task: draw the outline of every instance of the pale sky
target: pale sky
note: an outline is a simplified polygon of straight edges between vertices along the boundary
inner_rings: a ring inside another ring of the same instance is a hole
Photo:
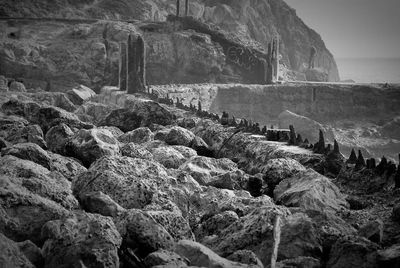
[[[378,57],[393,58],[400,58],[400,0],[283,0],[290,6],[296,10],[298,16],[310,27],[318,32],[322,37],[328,49],[334,54],[335,58],[374,58]]]

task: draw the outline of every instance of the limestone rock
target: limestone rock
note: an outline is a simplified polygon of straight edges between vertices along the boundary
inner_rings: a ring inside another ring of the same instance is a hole
[[[398,244],[397,244],[383,250],[379,250],[377,256],[378,267],[381,268],[394,268],[399,267],[400,263],[400,245]]]
[[[8,83],[7,78],[2,75],[0,75],[0,92],[8,92],[9,88],[8,90]]]
[[[18,92],[26,92],[26,89],[23,83],[15,81],[11,82],[11,83],[9,87],[9,91]]]
[[[67,92],[67,94],[70,100],[76,105],[81,105],[85,102],[90,100],[90,99],[96,95],[96,93],[91,89],[90,88],[83,85],[79,85],[79,86],[74,88]]]
[[[76,109],[76,107],[71,101],[65,93],[59,92],[39,92],[30,95],[30,96],[34,102],[35,101],[43,106],[54,106],[60,108],[69,112],[74,112]]]
[[[165,139],[165,142],[170,145],[180,145],[188,147],[190,147],[191,143],[195,137],[195,135],[190,131],[181,127],[172,127]]]
[[[17,243],[11,240],[1,233],[0,234],[0,266],[2,267],[25,268],[33,268],[35,267],[18,247]]]
[[[111,126],[116,127],[120,129],[124,132],[128,132],[140,127],[141,127],[142,122],[143,118],[140,116],[134,111],[124,108],[119,108],[121,109],[116,109],[110,112],[99,124],[101,126]]]
[[[247,264],[253,267],[258,267],[262,268],[264,267],[262,263],[258,258],[255,253],[249,250],[238,250],[231,255],[226,258],[229,259],[229,260],[245,264]]]
[[[38,117],[39,110],[41,109],[41,105],[35,102],[31,101],[23,101],[16,99],[10,99],[10,100],[6,102],[2,105],[2,109],[3,111],[6,115],[10,115],[22,117],[32,123],[39,123],[37,119]]]
[[[69,128],[66,124],[62,123],[49,129],[45,137],[48,149],[53,152],[58,154],[65,155],[66,153],[65,146],[67,142],[74,134],[70,128]]]
[[[215,268],[220,267],[220,268],[249,267],[248,265],[242,264],[228,260],[219,256],[214,252],[210,249],[199,243],[193,241],[185,240],[181,240],[176,246],[175,252],[189,260],[191,265],[194,265],[200,267],[206,267]]]
[[[10,143],[14,144],[19,143],[24,143],[29,142],[34,143],[38,145],[43,149],[47,149],[47,144],[44,139],[43,134],[43,132],[39,125],[31,124],[30,124],[13,133],[8,133],[11,135],[8,135],[7,139]]]
[[[105,216],[115,217],[122,213],[125,210],[120,205],[113,200],[107,195],[101,192],[92,192],[81,195],[80,202],[83,208],[87,211],[91,213],[96,213]]]
[[[329,210],[334,211],[338,211],[342,208],[349,206],[345,198],[336,185],[335,185],[327,178],[310,169],[298,173],[291,177],[280,182],[274,191],[274,199],[280,203],[290,207],[301,207],[307,209],[312,209],[322,211]]]
[[[78,117],[81,120],[85,122],[89,122],[96,125],[100,123],[115,107],[111,104],[106,104],[90,101],[88,101],[79,106],[74,112]]]
[[[21,159],[29,160],[38,164],[48,169],[52,168],[51,167],[51,159],[47,152],[40,147],[36,144],[32,143],[20,143],[6,148],[1,151],[1,156],[10,155],[17,157]]]
[[[54,201],[68,209],[74,209],[78,207],[78,202],[72,194],[70,182],[59,173],[57,172],[51,172],[42,166],[31,161],[21,159],[11,155],[8,155],[0,158],[0,174],[10,176],[9,180],[16,185],[42,197]]]
[[[382,242],[383,237],[384,225],[382,221],[378,219],[377,220],[371,221],[361,226],[358,232],[359,235],[368,239],[373,242],[378,243],[378,244]]]
[[[119,154],[119,144],[118,140],[114,137],[110,131],[103,129],[92,129],[88,130],[82,129],[69,139],[65,147],[67,155],[74,157],[82,161],[84,166],[88,167],[95,161],[100,158],[104,156],[115,156]]]
[[[60,205],[52,201],[30,192],[20,185],[13,183],[11,178],[3,175],[4,176],[0,176],[0,231],[8,237],[16,241],[30,240],[36,244],[40,244],[44,241],[40,237],[41,228],[47,221],[58,219],[68,214],[68,211]]]
[[[262,170],[264,174],[264,180],[268,185],[273,190],[277,184],[278,185],[281,181],[298,173],[307,169],[297,161],[293,159],[287,158],[278,158],[274,159],[268,160]]]
[[[197,152],[193,149],[186,147],[187,146],[173,145],[175,146],[171,146],[171,147],[179,152],[187,159],[189,159],[193,157],[197,156]]]
[[[18,242],[17,245],[20,250],[27,258],[31,263],[37,267],[42,267],[44,263],[44,259],[40,248],[37,247],[34,243],[29,240],[25,240],[27,241]]]
[[[66,111],[57,107],[47,106],[39,109],[36,121],[41,127],[45,134],[52,127],[57,125],[61,123],[65,124],[71,128],[84,129],[89,129],[93,128],[93,125],[88,123],[83,122],[74,114]]]
[[[132,142],[126,144],[121,147],[121,152],[122,156],[127,156],[127,157],[144,159],[149,160],[154,160],[154,157],[152,153],[140,145],[139,145]]]
[[[194,240],[194,236],[187,220],[180,215],[176,213],[169,211],[147,211],[148,215],[150,215],[159,224],[164,227],[177,243],[180,240],[185,239],[190,240]]]
[[[102,129],[104,129],[110,131],[113,135],[114,137],[118,139],[120,136],[124,134],[124,132],[117,127],[111,126],[102,126],[97,128]]]
[[[208,145],[201,137],[195,136],[195,137],[191,143],[190,147],[194,149],[197,153],[198,155],[208,157],[214,157],[214,153],[210,147]]]
[[[350,237],[344,237],[339,239],[333,246],[330,252],[329,259],[327,266],[329,268],[339,268],[356,267],[360,267],[371,268],[376,267],[376,261],[377,251],[379,248],[379,246],[372,242],[364,238],[352,236]]]
[[[174,121],[174,115],[162,107],[157,103],[150,101],[141,101],[135,100],[130,102],[126,101],[125,104],[127,108],[118,109],[114,110],[105,117],[99,124],[102,126],[114,126],[119,128],[125,132],[131,131],[137,128],[142,127],[148,127],[153,124],[166,125],[172,124]]]
[[[167,168],[172,168],[177,169],[184,163],[185,163],[186,159],[180,152],[171,147],[158,147],[160,148],[156,148],[151,151],[153,155],[155,160]]]
[[[291,268],[295,267],[302,268],[321,268],[321,262],[317,259],[310,257],[298,257],[296,258],[283,260],[278,262],[276,265],[277,268]]]
[[[270,255],[264,252],[271,252],[272,248],[272,243],[273,227],[275,218],[278,214],[283,218],[285,218],[291,214],[285,207],[269,206],[264,207],[255,209],[250,213],[242,217],[237,221],[231,224],[226,228],[221,231],[217,238],[206,243],[206,244],[218,254],[222,256],[228,256],[240,249],[245,249],[252,250],[260,259],[265,265],[269,262]]]
[[[146,127],[141,127],[126,133],[118,137],[118,140],[123,143],[128,143],[132,142],[138,144],[140,144],[148,142],[152,140],[153,140],[154,135],[150,129]]]
[[[50,170],[51,171],[55,171],[61,173],[64,177],[70,181],[72,181],[75,177],[81,173],[86,171],[87,169],[77,160],[73,158],[67,157],[57,154],[49,152],[48,153],[51,159]]]
[[[196,228],[195,233],[196,237],[198,241],[201,241],[204,237],[212,235],[219,235],[220,232],[226,228],[231,224],[235,222],[239,219],[238,215],[233,211],[225,211],[223,212],[215,215],[205,220]]]
[[[173,252],[161,249],[148,255],[143,261],[148,267],[152,267],[160,265],[168,265],[171,267],[183,267],[188,266],[189,262],[187,259]]]
[[[209,182],[205,185],[211,186],[222,189],[235,190],[248,190],[249,180],[249,175],[245,174],[243,171],[238,169],[239,170],[229,172],[213,177],[210,182]]]
[[[191,159],[184,163],[180,168],[180,169],[185,171],[192,175],[195,180],[204,185],[208,183],[212,180],[212,177],[220,175],[229,172],[237,170],[237,165],[229,159],[224,158],[218,159],[199,156]]]
[[[163,167],[156,163],[144,159],[115,156],[108,156],[101,158],[91,165],[87,172],[81,174],[73,181],[72,188],[75,195],[80,197],[84,194],[96,191],[101,191],[123,207],[127,209],[134,208],[142,208],[152,202],[153,195],[157,192],[159,186],[166,184],[171,184],[171,179]]]
[[[42,227],[42,237],[46,240],[42,249],[45,260],[45,267],[73,267],[77,266],[92,267],[119,267],[118,249],[122,241],[121,237],[111,219],[97,214],[90,214],[82,212],[75,212],[71,217],[67,217],[62,219],[48,222]]]
[[[115,220],[119,232],[123,238],[123,243],[132,249],[135,250],[138,256],[143,258],[151,253],[161,249],[170,250],[174,249],[174,241],[170,234],[147,213],[136,209],[131,209],[122,214]]]

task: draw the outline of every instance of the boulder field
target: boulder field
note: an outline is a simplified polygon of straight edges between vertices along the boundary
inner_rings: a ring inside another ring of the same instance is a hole
[[[379,165],[374,169],[359,164],[345,163],[343,157],[336,157],[338,148],[325,155],[281,141],[269,141],[263,136],[241,131],[195,112],[160,103],[144,94],[128,95],[105,87],[100,95],[85,87],[80,87],[69,94],[65,93],[7,91],[1,93],[0,109],[0,265],[6,267],[252,267],[270,267],[273,248],[277,247],[277,267],[398,267],[400,236],[398,204],[400,193],[393,184],[400,172],[389,163]],[[275,244],[275,229],[280,229],[280,244]],[[331,171],[332,166],[339,167],[340,171]]]

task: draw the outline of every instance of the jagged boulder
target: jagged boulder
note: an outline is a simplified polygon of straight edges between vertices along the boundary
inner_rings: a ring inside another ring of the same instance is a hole
[[[236,164],[227,158],[223,158],[219,159],[198,156],[189,160],[182,165],[180,169],[189,173],[197,181],[201,184],[205,185],[213,180],[211,178],[228,172],[235,171],[238,169]]]
[[[148,127],[154,124],[165,125],[169,125],[173,123],[176,117],[169,111],[165,109],[157,103],[148,101],[149,102],[142,102],[138,105],[125,103],[127,108],[118,109],[114,110],[105,117],[99,124],[102,126],[114,126],[119,128],[125,132],[131,131],[137,128],[142,127]]]
[[[128,143],[132,142],[138,144],[140,144],[148,142],[154,139],[154,135],[150,129],[146,127],[141,127],[134,130],[128,132],[118,137],[118,140],[123,143]]]
[[[195,137],[195,135],[189,130],[185,129],[181,127],[172,127],[169,132],[165,138],[165,142],[170,145],[180,145],[188,147],[190,147],[191,143]]]
[[[175,145],[173,146],[171,146],[171,147],[179,152],[187,159],[189,159],[193,157],[197,156],[197,152],[195,150],[185,146]]]
[[[276,263],[276,267],[279,268],[291,268],[295,267],[302,268],[322,268],[320,260],[317,259],[312,257],[298,257],[296,258],[283,260]]]
[[[400,263],[400,244],[396,244],[388,248],[381,250],[378,251],[377,258],[378,268],[394,268],[399,267]]]
[[[305,209],[309,209],[323,211],[331,210],[332,211],[338,211],[348,206],[345,196],[341,193],[338,187],[332,183],[329,179],[322,175],[311,169],[307,169],[296,174],[280,182],[274,191],[274,200],[279,203],[289,207],[300,207]]]
[[[66,124],[62,123],[49,129],[46,134],[45,138],[47,145],[48,149],[53,152],[58,154],[65,155],[66,153],[65,146],[68,141],[74,134],[72,130],[71,130]]]
[[[238,169],[238,170],[227,172],[223,174],[219,175],[213,177],[210,182],[206,183],[206,185],[211,186],[222,189],[235,190],[249,190],[248,188],[250,180],[249,175]]]
[[[171,211],[167,211],[163,210],[164,211],[146,211],[155,221],[166,229],[169,234],[173,237],[176,242],[183,239],[194,240],[194,235],[189,225],[188,221],[179,214]]]
[[[131,142],[126,144],[121,147],[121,152],[122,156],[127,156],[127,157],[144,159],[149,160],[154,160],[154,157],[152,153],[151,152],[140,145]]]
[[[27,241],[18,242],[17,245],[20,250],[27,258],[31,263],[37,267],[43,267],[44,263],[44,260],[41,249],[32,242],[29,240],[25,240]]]
[[[377,219],[376,220],[368,222],[359,228],[358,233],[361,236],[366,238],[375,243],[379,244],[382,242],[384,229],[384,224],[381,220]]]
[[[272,205],[258,208],[230,225],[222,231],[219,236],[203,242],[221,256],[228,256],[240,249],[245,249],[252,250],[263,263],[265,265],[269,264],[271,255],[264,252],[271,252],[273,240],[273,226],[276,217],[280,215],[282,223],[281,242],[279,249],[279,258],[283,259],[301,256],[320,256],[322,251],[321,245],[318,240],[318,234],[311,221],[305,214],[298,214],[290,215],[289,209]]]
[[[152,150],[151,151],[152,155],[154,156],[154,160],[158,162],[167,168],[172,168],[177,169],[184,163],[185,163],[186,159],[180,152],[171,147],[163,146],[165,147],[159,147]]]
[[[88,101],[79,106],[74,112],[82,121],[92,123],[96,125],[102,121],[113,109],[115,109],[112,104],[105,104],[96,102]]]
[[[68,98],[76,105],[81,105],[85,102],[90,100],[92,97],[96,96],[96,93],[91,89],[90,88],[83,85],[79,85],[79,86],[72,89],[67,92]]]
[[[329,259],[326,267],[331,268],[338,268],[357,267],[372,268],[376,267],[376,263],[377,251],[380,247],[378,245],[370,241],[365,238],[354,236],[340,238],[333,246],[331,250],[329,255]]]
[[[226,211],[219,213],[207,219],[202,221],[197,227],[196,225],[195,234],[198,241],[201,241],[204,237],[212,235],[219,235],[221,231],[228,227],[230,225],[238,220],[239,220],[239,216],[233,211]]]
[[[189,260],[181,256],[174,252],[161,249],[159,250],[149,254],[143,261],[147,267],[157,267],[165,265],[165,266],[170,267],[185,267],[189,265]]]
[[[8,82],[6,77],[2,75],[0,75],[0,92],[8,92],[9,88],[8,87]]]
[[[100,191],[96,192],[86,193],[80,196],[80,203],[84,210],[91,213],[96,213],[105,216],[115,217],[124,212],[125,209],[123,208],[117,203],[108,196]]]
[[[249,250],[238,250],[231,255],[227,257],[227,259],[233,261],[245,264],[247,264],[252,267],[257,267],[262,268],[264,267],[262,263],[259,259],[255,253]]]
[[[10,155],[14,156],[21,159],[29,160],[38,164],[50,170],[51,168],[51,159],[48,153],[39,146],[37,144],[31,143],[20,143],[14,145],[10,147],[4,148],[1,152],[1,156]]]
[[[114,137],[110,131],[103,129],[92,129],[88,130],[82,129],[69,139],[65,146],[66,154],[77,159],[81,160],[84,166],[88,167],[95,161],[100,158],[104,156],[114,156],[119,155],[119,144],[118,140]]]
[[[30,96],[35,102],[39,103],[43,106],[47,105],[50,106],[54,106],[60,108],[69,112],[74,112],[76,109],[76,107],[71,101],[65,93],[59,92],[38,92],[36,93],[30,95]]]
[[[45,242],[42,249],[45,260],[45,267],[75,267],[79,266],[90,267],[119,267],[118,249],[122,241],[121,237],[111,219],[97,214],[90,214],[82,212],[75,212],[72,216],[57,220],[48,222],[43,226],[41,234]]]
[[[158,164],[144,159],[116,156],[106,156],[98,160],[92,164],[88,171],[81,174],[73,181],[72,188],[75,195],[79,197],[87,193],[97,191],[101,191],[109,196],[116,202],[123,207],[127,209],[134,208],[142,208],[152,202],[153,196],[158,190],[159,186],[171,184],[171,179],[164,168]]]
[[[7,155],[0,158],[0,175],[4,175],[9,176],[9,179],[13,184],[18,185],[22,188],[26,189],[32,193],[53,201],[68,209],[74,209],[78,207],[78,202],[72,194],[70,182],[58,172],[51,172],[46,168],[38,164],[28,160],[24,160],[11,155]]]
[[[38,117],[39,110],[41,109],[41,105],[35,102],[31,101],[23,101],[16,99],[13,98],[3,104],[2,107],[3,112],[7,115],[12,115],[22,117],[32,123],[38,123],[37,117]]]
[[[40,125],[45,134],[50,128],[59,124],[64,123],[72,129],[74,128],[79,129],[92,129],[93,125],[89,123],[82,122],[75,114],[68,112],[60,108],[51,106],[46,106],[48,107],[43,107],[39,109],[37,117],[35,121]]]
[[[17,243],[8,238],[0,232],[0,265],[1,267],[24,268],[33,268],[35,267],[20,249]]]
[[[11,142],[15,141],[15,136],[19,136],[19,133],[23,132],[24,128],[30,123],[25,119],[24,118],[17,116],[8,116],[0,112],[0,137],[9,142]]]
[[[70,213],[65,208],[53,201],[49,200],[29,191],[20,185],[13,182],[12,177],[3,175],[4,176],[0,176],[0,232],[1,232],[11,239],[18,241],[30,240],[37,244],[44,243],[40,235],[42,226],[47,222],[53,220],[58,219]]]
[[[116,219],[115,220],[119,232],[123,238],[123,243],[127,246],[136,251],[138,256],[144,258],[149,254],[161,249],[169,250],[173,250],[175,243],[173,238],[166,230],[166,229],[159,224],[147,213],[143,211],[135,209],[130,209],[125,212]]]
[[[307,169],[297,161],[293,159],[289,158],[277,158],[275,159],[271,159],[266,162],[265,166],[262,167],[261,171],[264,175],[264,180],[267,184],[269,188],[273,190],[281,181],[296,174],[301,171],[305,171]]]
[[[31,124],[30,124],[26,126],[13,133],[9,133],[9,135],[7,135],[7,140],[11,143],[13,144],[30,142],[39,145],[42,149],[47,149],[47,143],[45,142],[43,132],[39,125]]]
[[[186,240],[182,240],[177,243],[175,251],[180,255],[186,258],[190,261],[190,264],[199,267],[203,267],[218,268],[216,267],[225,268],[230,268],[249,267],[248,265],[239,263],[223,258],[219,256],[214,252],[212,250],[201,244],[193,241]]]
[[[9,91],[18,92],[25,92],[27,91],[24,84],[20,82],[14,81],[13,80],[10,84],[9,89]]]

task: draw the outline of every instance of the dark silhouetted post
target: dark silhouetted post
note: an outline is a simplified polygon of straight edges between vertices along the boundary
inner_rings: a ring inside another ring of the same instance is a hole
[[[180,15],[180,0],[177,0],[176,5],[176,16],[179,17]]]

